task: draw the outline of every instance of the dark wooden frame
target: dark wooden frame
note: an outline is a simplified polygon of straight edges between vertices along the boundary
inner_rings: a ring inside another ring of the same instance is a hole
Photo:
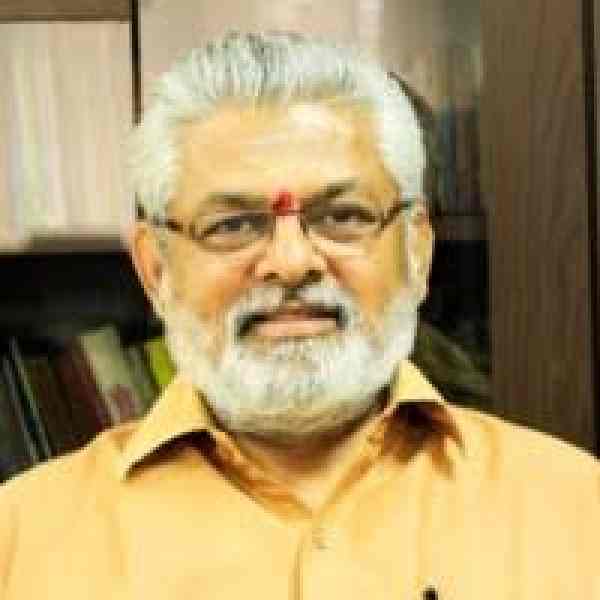
[[[584,29],[587,51],[587,89],[588,143],[589,148],[588,157],[588,179],[591,198],[591,205],[590,217],[592,236],[592,287],[594,295],[593,305],[594,309],[595,329],[592,333],[593,337],[595,386],[596,397],[600,396],[600,204],[599,200],[600,164],[600,107],[600,0],[588,0],[585,5],[584,19],[587,25]],[[600,412],[597,408],[595,417],[596,431],[596,456],[600,456]]]
[[[107,20],[128,21],[130,17],[130,9],[129,0],[1,0],[0,5],[0,21],[33,21],[40,20],[44,21],[55,20],[67,21],[72,20]]]

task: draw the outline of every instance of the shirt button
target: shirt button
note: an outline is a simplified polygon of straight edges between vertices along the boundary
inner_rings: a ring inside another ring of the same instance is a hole
[[[317,527],[312,534],[312,538],[314,546],[319,550],[323,550],[327,549],[331,547],[331,537],[328,532],[324,527]]]

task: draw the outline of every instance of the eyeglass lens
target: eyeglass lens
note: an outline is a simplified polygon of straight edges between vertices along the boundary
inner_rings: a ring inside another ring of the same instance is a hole
[[[272,235],[275,225],[276,216],[272,212],[254,211],[234,211],[199,216],[193,223],[191,230],[193,237],[208,248],[225,251],[243,248]],[[346,202],[308,207],[299,213],[303,227],[309,235],[331,242],[349,244],[360,242],[377,230],[381,223],[382,216],[375,208],[356,203]]]

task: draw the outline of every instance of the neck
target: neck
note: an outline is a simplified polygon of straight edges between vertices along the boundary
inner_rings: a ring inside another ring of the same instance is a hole
[[[264,438],[255,434],[241,433],[232,434],[241,450],[247,457],[299,495],[306,503],[313,506],[319,503],[347,466],[358,449],[363,443],[373,424],[381,414],[381,403],[377,400],[369,412],[359,420],[336,432],[322,434],[303,439],[293,444]]]

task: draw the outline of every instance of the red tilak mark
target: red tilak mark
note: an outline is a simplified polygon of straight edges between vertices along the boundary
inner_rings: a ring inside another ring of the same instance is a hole
[[[272,209],[275,214],[279,216],[287,215],[295,212],[296,208],[293,194],[286,190],[281,190],[277,195],[275,200],[272,205]]]

